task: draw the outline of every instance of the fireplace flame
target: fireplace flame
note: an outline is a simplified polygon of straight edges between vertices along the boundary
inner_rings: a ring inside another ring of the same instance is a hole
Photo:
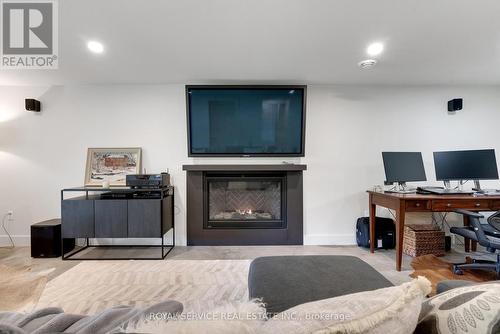
[[[239,214],[244,215],[251,215],[253,211],[251,210],[253,209],[245,209],[241,210],[240,209],[236,210]]]

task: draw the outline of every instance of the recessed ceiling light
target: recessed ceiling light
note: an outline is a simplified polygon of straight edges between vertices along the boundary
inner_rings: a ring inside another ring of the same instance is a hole
[[[101,53],[104,51],[104,47],[102,43],[95,41],[89,41],[87,44],[88,49],[92,52],[95,53]]]
[[[378,42],[370,44],[366,50],[367,54],[371,56],[376,56],[382,53],[384,49],[384,45],[381,43]]]
[[[364,60],[358,63],[358,66],[362,69],[369,69],[373,67],[377,64],[377,60],[373,59],[366,59],[368,60]]]

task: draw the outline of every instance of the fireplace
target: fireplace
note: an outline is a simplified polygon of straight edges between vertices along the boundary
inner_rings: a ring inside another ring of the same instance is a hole
[[[187,245],[303,245],[303,196],[302,175],[306,165],[282,164],[274,165],[184,165],[183,169],[187,171]]]
[[[204,228],[231,228],[235,229],[254,228],[286,228],[286,178],[283,173],[273,174],[219,174],[207,173],[205,180],[205,199]]]

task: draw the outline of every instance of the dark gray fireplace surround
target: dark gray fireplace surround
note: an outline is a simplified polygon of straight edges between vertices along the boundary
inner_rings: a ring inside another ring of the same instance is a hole
[[[307,165],[295,164],[276,164],[274,165],[183,165],[183,170],[187,171],[187,245],[303,245],[303,184],[302,175]]]

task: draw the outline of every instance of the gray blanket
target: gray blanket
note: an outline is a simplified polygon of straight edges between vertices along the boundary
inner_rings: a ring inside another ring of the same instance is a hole
[[[143,318],[147,318],[159,314],[163,317],[174,316],[182,313],[183,309],[183,305],[179,302],[172,300],[168,300],[143,309],[126,306],[117,306],[92,316],[88,316],[64,313],[63,309],[52,307],[38,310],[29,314],[24,314],[9,312],[0,312],[0,334],[27,334],[70,333],[85,334],[116,333],[120,332],[120,329],[136,322]]]

